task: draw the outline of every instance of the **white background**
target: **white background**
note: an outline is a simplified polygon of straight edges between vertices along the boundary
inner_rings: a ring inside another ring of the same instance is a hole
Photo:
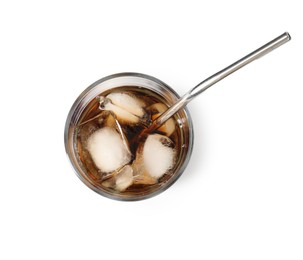
[[[0,259],[234,259],[303,259],[303,146],[302,13],[299,1],[235,1],[28,1],[0,1],[0,61],[1,111],[0,250]],[[190,164],[178,182],[159,196],[140,202],[118,202],[100,196],[89,189],[76,177],[65,155],[63,136],[65,120],[71,105],[79,94],[89,85],[100,78],[113,73],[131,71],[149,74],[162,80],[182,94],[208,76],[279,35],[288,30],[293,38],[290,42],[227,78],[190,103],[189,108],[194,122],[195,144]]]

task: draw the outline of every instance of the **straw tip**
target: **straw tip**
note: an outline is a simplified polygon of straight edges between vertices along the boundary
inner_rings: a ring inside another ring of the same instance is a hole
[[[287,36],[288,40],[291,40],[291,35],[287,32],[283,33]]]

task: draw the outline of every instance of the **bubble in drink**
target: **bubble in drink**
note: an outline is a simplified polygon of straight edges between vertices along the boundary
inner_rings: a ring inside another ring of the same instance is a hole
[[[181,132],[175,117],[171,118],[159,128],[152,133],[145,136],[140,135],[152,122],[156,118],[164,112],[168,107],[162,97],[146,89],[142,89],[129,87],[112,89],[110,93],[102,93],[95,99],[91,103],[85,110],[78,126],[77,133],[77,150],[82,166],[90,178],[94,179],[101,189],[107,190],[111,192],[124,193],[129,195],[143,193],[156,186],[160,186],[167,182],[174,173],[174,169],[178,161],[178,155],[181,148],[180,141],[180,136]]]

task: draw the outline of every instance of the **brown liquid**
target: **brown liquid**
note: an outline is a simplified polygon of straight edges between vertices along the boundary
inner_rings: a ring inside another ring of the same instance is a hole
[[[98,98],[96,98],[89,103],[83,111],[76,130],[75,150],[77,152],[79,163],[85,173],[87,178],[91,180],[97,188],[113,193],[114,192],[121,193],[103,185],[105,179],[110,179],[112,175],[107,173],[102,173],[96,166],[90,154],[87,149],[87,140],[90,135],[99,129],[103,127],[106,121],[111,115],[109,111],[100,111]],[[156,103],[162,103],[169,106],[166,101],[158,94],[147,89],[129,86],[112,89],[108,91],[100,94],[100,96],[104,96],[114,92],[127,93],[141,100],[145,103],[145,109],[146,113],[138,124],[128,124],[119,121],[124,134],[129,143],[129,148],[132,154],[131,161],[127,164],[131,164],[136,159],[136,155],[138,148],[146,138],[142,138],[138,141],[138,137],[143,130],[151,124],[152,120],[151,118],[155,111],[150,111],[147,108]],[[168,138],[173,142],[168,145],[173,148],[175,152],[175,162],[173,167],[169,170],[153,184],[133,184],[124,191],[121,192],[127,196],[138,195],[138,194],[142,195],[158,188],[172,177],[181,159],[180,152],[182,150],[183,134],[177,121],[180,115],[176,114],[173,119],[175,124],[175,131]],[[156,129],[155,133],[164,135],[166,134]]]

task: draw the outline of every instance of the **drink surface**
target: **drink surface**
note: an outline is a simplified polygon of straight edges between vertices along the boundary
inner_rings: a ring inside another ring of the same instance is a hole
[[[144,88],[126,86],[112,89],[99,95],[87,105],[83,111],[76,129],[74,144],[80,167],[95,187],[109,193],[122,194],[126,196],[143,195],[157,190],[172,178],[180,162],[180,155],[184,149],[182,125],[178,113],[159,128],[146,136],[141,134],[143,130],[150,126],[151,122],[168,108],[168,104],[161,95]]]

